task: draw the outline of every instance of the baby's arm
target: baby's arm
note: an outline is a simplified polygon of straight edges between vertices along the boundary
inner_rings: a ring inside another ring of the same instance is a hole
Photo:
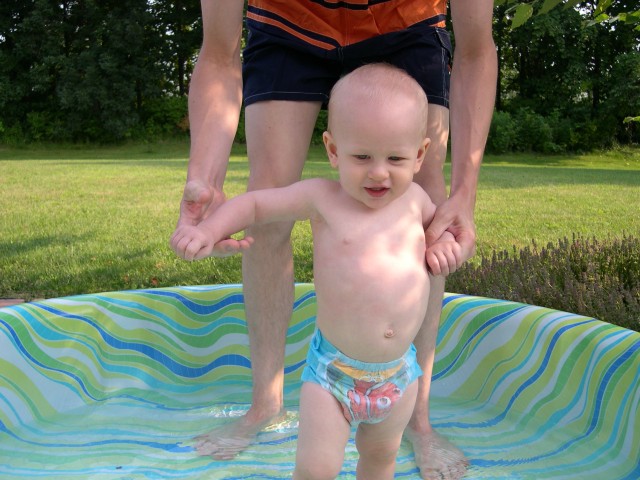
[[[441,275],[446,276],[456,271],[463,263],[461,246],[456,242],[455,236],[446,230],[435,243],[426,249],[425,257],[429,271],[434,275]],[[423,224],[425,231],[433,219],[436,211],[436,207],[426,192],[424,192],[423,219]]]
[[[226,253],[214,252],[214,246],[221,241],[229,242],[228,237],[243,230],[252,225],[286,220],[293,221],[310,218],[315,212],[315,199],[322,197],[315,194],[323,187],[323,182],[316,180],[305,180],[286,187],[253,191],[235,197],[221,205],[215,212],[196,226],[182,226],[177,229],[171,239],[171,246],[178,256],[186,260],[196,260],[211,256],[227,256],[248,249],[254,240],[248,237],[229,244]]]

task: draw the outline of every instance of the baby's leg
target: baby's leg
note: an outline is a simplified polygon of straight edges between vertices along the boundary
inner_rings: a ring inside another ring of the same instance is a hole
[[[401,442],[403,432],[412,414],[418,390],[418,380],[408,386],[400,400],[393,406],[390,415],[383,421],[376,424],[360,424],[356,434],[356,444],[360,457],[357,467],[357,480],[384,480],[393,479],[394,475],[397,455]]]
[[[293,480],[334,480],[339,474],[343,464],[345,447],[349,438],[351,429],[349,424],[343,415],[341,406],[334,396],[316,383],[304,382],[301,390],[300,401],[298,440],[296,456],[296,464],[293,476]]]

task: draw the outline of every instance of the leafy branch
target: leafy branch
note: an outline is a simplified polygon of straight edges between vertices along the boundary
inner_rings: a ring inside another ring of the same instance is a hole
[[[557,7],[561,7],[566,9],[576,7],[580,2],[580,0],[530,0],[526,1],[514,0],[495,0],[493,5],[498,6],[504,5],[508,6],[505,13],[506,18],[511,24],[511,28],[515,29],[525,24],[529,19],[535,15],[544,15]],[[615,0],[598,0],[594,11],[591,18],[586,22],[588,26],[603,23],[613,23],[618,22],[637,25],[635,29],[640,31],[640,9],[634,11],[622,12],[616,15],[610,15],[609,12]]]

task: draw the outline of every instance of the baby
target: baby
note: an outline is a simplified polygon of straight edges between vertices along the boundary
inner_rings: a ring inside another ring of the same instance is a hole
[[[171,239],[172,248],[184,259],[193,260],[213,255],[213,246],[224,240],[232,252],[250,248],[253,239],[229,240],[229,236],[257,223],[310,220],[314,245],[314,281],[317,297],[317,322],[302,377],[298,445],[293,479],[334,478],[340,473],[352,426],[357,426],[356,443],[359,454],[357,479],[393,479],[397,454],[404,429],[410,419],[417,394],[417,379],[422,373],[412,343],[425,318],[430,286],[428,266],[439,272],[441,265],[458,263],[459,249],[452,236],[427,249],[423,232],[433,218],[436,207],[424,190],[412,181],[419,170],[430,142],[426,135],[428,102],[422,88],[404,71],[385,64],[369,64],[355,70],[337,82],[330,96],[328,131],[322,135],[331,166],[339,171],[339,181],[318,178],[301,181],[282,188],[253,191],[230,199],[199,225],[179,227]]]

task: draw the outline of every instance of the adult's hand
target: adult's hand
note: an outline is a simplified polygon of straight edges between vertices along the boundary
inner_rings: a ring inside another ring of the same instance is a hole
[[[201,251],[198,255],[194,252],[185,253],[185,245],[180,244],[180,240],[184,242],[182,233],[180,233],[181,227],[195,226],[207,218],[226,200],[224,194],[215,190],[210,186],[201,182],[192,180],[186,183],[180,206],[180,214],[176,228],[170,239],[170,246],[177,255],[187,260],[196,260],[207,256],[224,257],[240,253],[248,248],[253,241],[249,238],[241,240],[230,238],[224,239],[216,243],[205,254]]]
[[[437,208],[434,218],[425,232],[425,237],[428,249],[438,242],[445,232],[451,233],[454,237],[460,248],[460,250],[456,256],[456,268],[459,268],[463,263],[474,255],[476,250],[476,239],[475,226],[473,218],[473,207],[467,204],[453,195]]]

